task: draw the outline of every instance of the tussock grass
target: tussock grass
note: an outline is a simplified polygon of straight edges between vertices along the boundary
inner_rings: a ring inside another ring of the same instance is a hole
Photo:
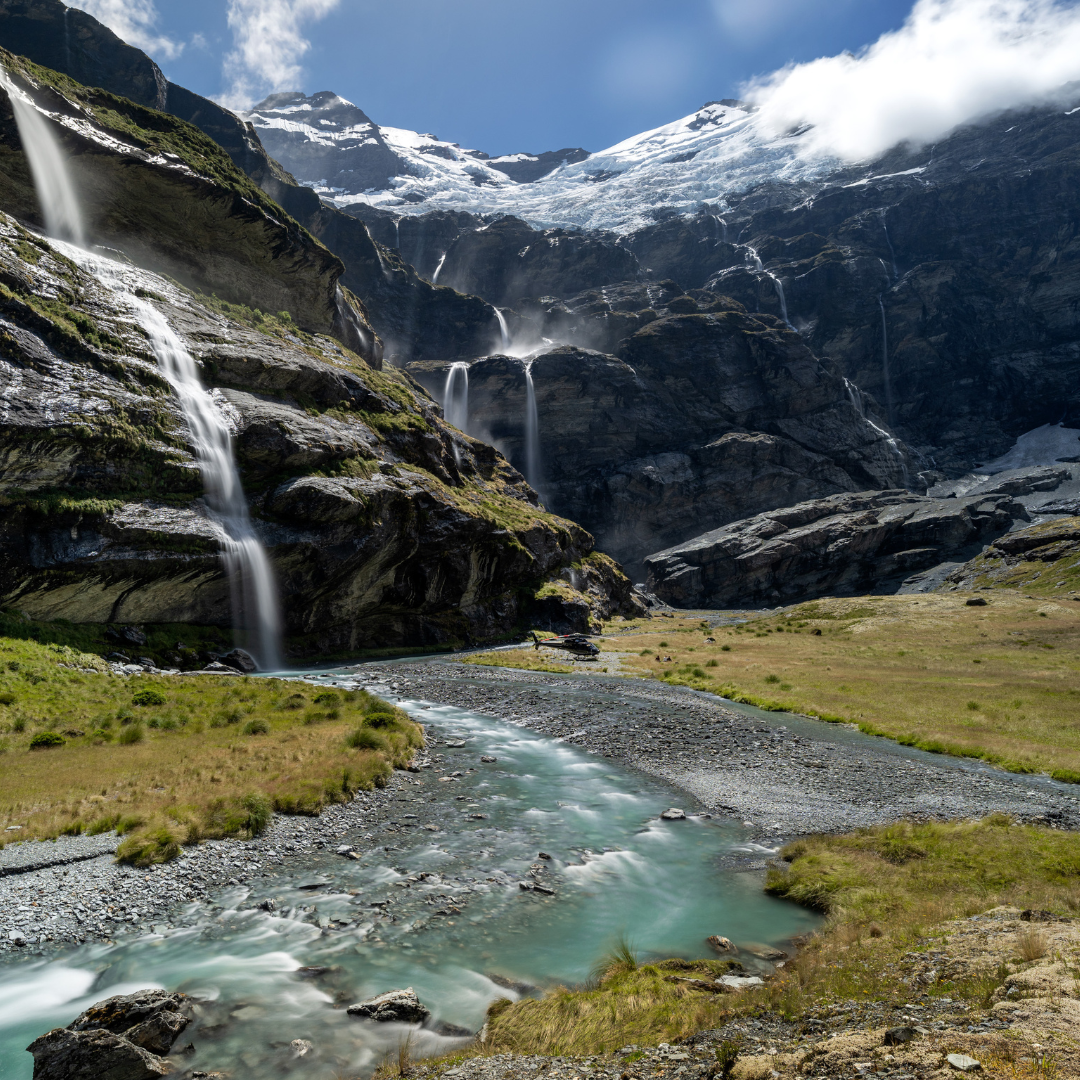
[[[21,825],[7,840],[117,831],[128,834],[118,856],[142,865],[172,858],[182,844],[208,837],[257,835],[274,811],[316,815],[325,805],[350,799],[357,790],[384,785],[393,768],[405,765],[422,741],[422,731],[401,711],[364,692],[337,694],[297,683],[254,678],[209,676],[125,678],[111,674],[99,658],[62,646],[0,636],[0,826]]]
[[[933,752],[975,757],[1015,772],[1045,772],[1063,781],[1080,783],[1080,602],[1032,600],[1007,589],[985,594],[987,607],[967,607],[969,593],[825,599],[750,618],[743,626],[702,630],[695,617],[664,621],[653,633],[617,634],[607,647],[627,650],[621,670],[703,690],[773,711],[790,711],[857,725],[864,731]],[[671,664],[654,660],[657,652],[672,656]]]
[[[560,663],[554,660],[550,651],[537,651],[530,648],[503,650],[475,654],[462,658],[462,662],[481,666],[504,667],[567,674],[575,671],[574,665],[569,663]]]

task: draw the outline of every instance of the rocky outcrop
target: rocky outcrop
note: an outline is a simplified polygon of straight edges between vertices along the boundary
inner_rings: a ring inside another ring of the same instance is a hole
[[[381,361],[381,347],[358,302],[343,291],[338,281],[345,270],[341,261],[288,217],[234,166],[223,150],[188,124],[98,90],[86,89],[0,50],[0,60],[12,76],[53,120],[66,150],[74,159],[88,230],[95,239],[125,252],[136,264],[169,274],[184,284],[232,302],[271,312],[287,311],[299,326],[316,333],[331,334],[375,365]],[[0,111],[0,204],[23,220],[38,222],[37,200],[9,102],[3,96]]]
[[[688,539],[706,528],[766,509],[839,492],[903,484],[908,466],[904,450],[862,414],[866,404],[856,391],[822,366],[796,336],[768,316],[755,318],[716,298],[703,305],[685,296],[690,313],[650,312],[613,355],[567,346],[537,352],[528,359],[537,403],[541,476],[534,478],[547,507],[587,525],[600,547],[637,574],[646,553]],[[519,468],[525,469],[526,361],[498,355],[474,361],[469,368],[469,431],[502,448]],[[407,369],[433,393],[442,396],[446,366],[417,364]]]
[[[350,1016],[379,1022],[422,1023],[430,1018],[431,1013],[419,1000],[412,986],[402,990],[394,990],[349,1006],[347,1012]]]
[[[300,333],[292,324],[233,309],[227,315],[163,278],[128,268],[128,287],[152,301],[202,365],[203,378],[235,431],[237,454],[256,527],[276,566],[292,649],[305,653],[381,645],[432,644],[489,638],[512,631],[520,622],[586,631],[597,616],[639,610],[625,578],[593,553],[588,532],[541,510],[524,480],[495,450],[444,425],[436,408],[403,373],[375,371],[329,336]],[[229,586],[218,554],[219,528],[201,499],[203,487],[181,412],[124,300],[9,219],[0,219],[0,501],[0,600],[34,617],[122,623],[189,622],[229,627],[232,620]],[[560,575],[577,565],[594,568],[578,590]]]
[[[27,1049],[34,1057],[34,1080],[152,1080],[173,1071],[163,1057],[190,1022],[191,1013],[187,995],[159,990],[145,990],[133,994],[114,997],[98,1003],[84,1012],[65,1028],[57,1028],[36,1039]]]
[[[1061,517],[1008,533],[995,539],[978,555],[950,573],[946,580],[949,586],[959,589],[1017,588],[1036,590],[1040,593],[1073,598],[1080,592],[1080,577],[1076,565],[1080,550],[1080,517],[1075,516],[1075,507],[1072,516]]]
[[[773,511],[714,530],[691,541],[648,556],[648,587],[664,600],[678,607],[725,607],[737,605],[786,604],[823,595],[851,595],[869,591],[896,592],[907,576],[950,559],[968,557],[971,548],[1006,532],[1017,519],[1026,519],[1026,510],[1006,494],[933,499],[897,490],[838,495]]]

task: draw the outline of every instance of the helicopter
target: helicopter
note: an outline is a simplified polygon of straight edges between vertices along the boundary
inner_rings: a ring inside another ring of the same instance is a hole
[[[584,635],[579,633],[564,635],[546,639],[540,639],[534,631],[531,636],[534,642],[534,649],[538,651],[541,646],[557,649],[574,653],[583,657],[594,657],[600,654],[600,648],[594,644]]]

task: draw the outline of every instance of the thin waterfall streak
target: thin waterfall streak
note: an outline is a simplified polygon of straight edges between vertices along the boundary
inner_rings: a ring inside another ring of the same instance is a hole
[[[511,340],[507,322],[502,312],[498,307],[493,307],[499,326],[501,338],[501,345],[504,350],[508,350],[511,345]]]
[[[432,278],[432,284],[437,284],[438,279],[447,257],[447,252],[444,251],[438,263]]]
[[[523,364],[526,386],[525,435],[525,471],[526,479],[530,486],[539,493],[542,480],[538,414],[534,382],[532,375],[532,361],[525,361]]]
[[[895,252],[891,241],[886,222],[886,212],[884,208],[879,211],[879,217],[881,221],[887,245],[890,252],[892,268],[892,282],[899,280],[899,275]]]
[[[468,422],[469,364],[458,360],[450,365],[444,387],[443,402],[444,420],[461,431],[466,431]]]
[[[395,219],[395,232],[396,246],[400,254],[401,249],[400,234],[400,218]]]
[[[882,298],[880,294],[878,299],[881,318],[882,348],[882,366],[886,400],[887,416],[891,427],[895,424],[893,395],[890,372],[888,340],[887,334],[886,315]]]
[[[13,109],[23,148],[29,163],[45,225],[45,231],[49,236],[72,243],[80,247],[85,246],[85,231],[80,208],[63,150],[47,116],[12,81],[6,70],[0,67],[0,85],[7,93]]]
[[[778,276],[765,268],[755,248],[746,244],[746,249],[750,256],[757,271],[764,274],[771,279],[780,304],[782,319],[789,329],[795,330],[789,319],[785,292],[782,282]]]

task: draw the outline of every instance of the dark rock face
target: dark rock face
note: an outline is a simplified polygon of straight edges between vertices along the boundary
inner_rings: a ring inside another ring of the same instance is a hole
[[[555,151],[549,151],[538,154],[521,154],[500,158],[487,159],[489,164],[519,183],[531,183],[547,175],[563,164],[570,164],[582,161],[589,157],[589,152],[580,148],[565,148]]]
[[[589,527],[600,546],[636,574],[649,550],[685,540],[706,528],[776,506],[836,493],[904,483],[905,452],[861,414],[862,400],[817,361],[796,336],[769,318],[722,310],[712,314],[663,315],[624,340],[617,356],[566,346],[534,354],[529,361],[536,394],[542,467],[537,483],[547,506]],[[503,449],[520,468],[525,468],[524,422],[526,407],[525,361],[494,355],[474,362],[469,369],[469,429]],[[408,370],[441,397],[446,368],[440,365],[414,365]]]
[[[933,499],[898,490],[842,494],[773,511],[728,525],[646,558],[649,588],[665,601],[679,607],[723,607],[741,604],[790,603],[827,594],[851,595],[868,591],[895,591],[907,575],[964,554],[966,549],[1006,532],[1016,519],[1026,519],[1026,509],[1007,495]]]
[[[539,510],[534,493],[495,450],[442,424],[437,410],[403,373],[374,371],[332,339],[225,317],[161,277],[131,269],[138,286],[186,343],[236,433],[236,451],[256,527],[276,567],[288,626],[297,652],[480,639],[511,631],[520,620],[557,629],[588,630],[596,617],[639,610],[625,578],[593,549],[584,529]],[[201,500],[203,486],[181,412],[132,316],[101,282],[57,257],[49,246],[0,216],[0,333],[5,343],[0,370],[0,597],[35,616],[88,622],[232,624],[229,585],[218,554],[219,528]],[[580,561],[588,570],[578,589],[559,576]],[[57,298],[49,309],[40,304],[42,295]]]
[[[630,252],[603,238],[593,238],[559,229],[537,230],[515,217],[503,217],[488,225],[461,233],[447,251],[439,282],[464,292],[480,296],[497,306],[513,306],[520,298],[550,295],[574,295],[584,290],[634,277],[637,271],[637,261]]]
[[[172,1068],[162,1059],[191,1020],[187,995],[157,990],[145,990],[134,994],[114,997],[98,1003],[81,1014],[66,1028],[57,1028],[38,1038],[27,1048],[34,1058],[34,1080],[147,1080],[168,1074]]]
[[[766,183],[725,210],[658,224],[623,241],[652,272],[730,295],[751,309],[780,315],[780,298],[771,273],[781,280],[789,316],[817,355],[837,360],[846,376],[879,401],[898,433],[953,476],[1003,452],[1020,433],[1065,417],[1073,426],[1079,409],[1080,319],[1071,300],[1078,288],[1076,245],[1080,206],[1075,196],[1080,158],[1080,115],[1051,108],[1008,114],[983,125],[969,127],[916,154],[896,150],[868,168],[813,188]],[[748,246],[759,254],[764,269],[756,269]]]
[[[984,551],[948,575],[947,582],[959,589],[1003,587],[1022,588],[1031,586],[1045,573],[1064,579],[1053,583],[1056,592],[1065,587],[1072,596],[1077,592],[1077,583],[1072,572],[1076,557],[1080,552],[1080,517],[1069,516],[1036,524],[1028,528],[1008,533],[992,541]]]

